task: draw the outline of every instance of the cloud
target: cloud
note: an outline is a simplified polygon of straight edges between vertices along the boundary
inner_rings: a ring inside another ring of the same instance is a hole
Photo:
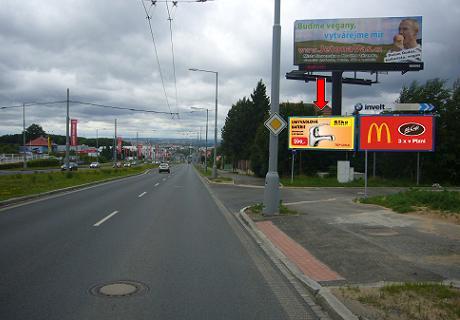
[[[149,28],[141,1],[45,0],[36,3],[4,0],[0,0],[2,7],[0,14],[0,107],[32,101],[53,101],[66,99],[66,89],[70,88],[71,99],[117,106],[183,113],[179,120],[163,115],[153,115],[71,104],[71,116],[80,119],[79,133],[94,137],[97,130],[101,129],[99,135],[112,136],[110,130],[116,117],[119,121],[120,133],[132,135],[133,130],[151,132],[156,136],[174,137],[183,135],[177,132],[199,131],[205,124],[205,114],[189,113],[191,106],[215,109],[215,74],[188,71],[189,67],[219,71],[219,129],[223,126],[227,112],[237,100],[250,95],[261,78],[264,82],[270,95],[273,15],[275,1],[259,0],[220,0],[202,3],[179,3],[177,8],[170,7],[173,34],[174,62],[167,9],[164,2],[152,7],[145,1],[149,14],[161,69],[159,69]],[[403,85],[408,85],[414,80],[421,82],[437,77],[453,82],[460,74],[460,43],[454,40],[460,27],[460,4],[453,0],[407,2],[370,0],[366,2],[354,0],[346,2],[293,0],[281,2],[282,45],[281,50],[281,101],[313,101],[315,97],[315,84],[284,79],[284,74],[296,68],[293,64],[293,24],[295,20],[308,19],[423,15],[423,39],[425,70],[406,74],[394,73],[379,76],[380,82],[371,87],[344,85],[343,92],[344,111],[358,101],[390,103],[396,99]],[[38,123],[57,134],[65,132],[65,105],[28,107],[26,119],[27,124]],[[0,134],[20,132],[22,125],[20,109],[0,110]],[[371,74],[358,74],[365,78],[372,78]],[[175,66],[176,86],[174,82],[173,62]],[[213,125],[213,117],[210,113],[210,129]],[[331,97],[329,84],[327,94]]]

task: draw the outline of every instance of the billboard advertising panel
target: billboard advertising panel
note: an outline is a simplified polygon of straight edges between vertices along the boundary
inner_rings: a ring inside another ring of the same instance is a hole
[[[354,139],[355,117],[289,117],[289,148],[292,149],[329,150],[354,150]]]
[[[359,149],[373,151],[434,151],[434,120],[433,116],[411,116],[384,115],[380,116],[359,116]]]
[[[294,65],[324,64],[328,65],[333,64],[345,65],[350,64],[385,65],[422,63],[422,16],[417,16],[407,17],[355,18],[341,19],[297,20],[294,26]]]

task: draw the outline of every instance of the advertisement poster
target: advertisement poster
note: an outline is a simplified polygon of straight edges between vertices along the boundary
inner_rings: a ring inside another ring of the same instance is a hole
[[[359,122],[359,149],[371,151],[434,151],[434,120],[433,116],[360,116]]]
[[[401,63],[422,62],[422,16],[412,17],[392,17],[336,19],[304,20],[295,21],[294,30],[294,65],[310,64],[349,63]]]
[[[71,119],[71,128],[70,145],[72,146],[76,146],[78,145],[77,136],[77,119]]]
[[[122,153],[122,137],[117,137],[117,153],[120,154]]]
[[[138,144],[137,147],[137,157],[139,160],[142,156],[142,152],[143,146],[142,144]]]
[[[289,117],[289,148],[292,149],[329,150],[354,150],[354,139],[355,117]]]

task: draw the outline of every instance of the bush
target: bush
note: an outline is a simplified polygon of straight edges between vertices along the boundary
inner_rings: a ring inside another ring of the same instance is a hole
[[[13,169],[17,168],[21,168],[23,167],[23,163],[21,162],[17,163],[6,163],[0,164],[0,170]]]
[[[39,167],[53,167],[58,166],[60,165],[60,161],[56,159],[52,158],[48,159],[42,159],[32,160],[27,162],[28,167],[34,168]]]

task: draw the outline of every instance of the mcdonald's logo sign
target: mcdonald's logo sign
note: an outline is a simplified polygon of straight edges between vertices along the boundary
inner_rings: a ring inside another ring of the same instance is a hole
[[[391,137],[390,130],[388,126],[385,122],[379,125],[377,125],[374,121],[369,128],[367,140],[368,144],[372,142],[372,134],[375,128],[377,142],[381,142],[382,138],[382,132],[385,127],[386,133],[386,139],[387,143],[391,143]]]
[[[423,151],[434,151],[434,123],[433,116],[405,115],[363,115],[359,117],[359,149],[371,151],[412,151],[416,152]]]

